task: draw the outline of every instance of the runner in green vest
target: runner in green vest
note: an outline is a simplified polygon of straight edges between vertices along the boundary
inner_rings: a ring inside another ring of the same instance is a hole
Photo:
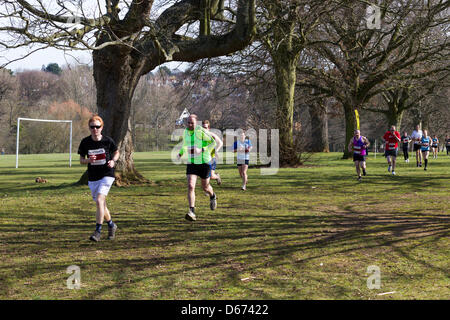
[[[189,211],[186,215],[185,218],[190,221],[196,221],[195,210],[195,188],[197,177],[201,178],[203,190],[210,196],[210,209],[215,210],[217,206],[217,198],[211,185],[210,184],[211,168],[210,163],[212,150],[216,147],[216,143],[212,136],[203,128],[199,125],[197,125],[197,117],[195,114],[191,114],[188,119],[187,124],[188,125],[183,134],[183,145],[178,155],[179,160],[186,152],[188,158],[188,162],[186,172],[188,184],[188,191]]]

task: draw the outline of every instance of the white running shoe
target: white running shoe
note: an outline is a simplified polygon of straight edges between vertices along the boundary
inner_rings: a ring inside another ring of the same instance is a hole
[[[190,211],[186,214],[185,219],[191,221],[196,221],[196,217],[194,213],[190,210],[188,210]]]
[[[396,175],[395,171],[392,171],[392,175]]]
[[[244,190],[245,192],[246,188],[246,185],[244,185],[246,184],[242,185],[241,190]]]

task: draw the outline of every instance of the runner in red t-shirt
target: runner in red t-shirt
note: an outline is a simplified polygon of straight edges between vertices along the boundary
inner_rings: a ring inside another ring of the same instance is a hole
[[[397,153],[398,148],[398,144],[401,140],[400,134],[397,130],[396,132],[396,128],[393,124],[388,132],[386,132],[383,137],[386,143],[385,146],[385,157],[387,158],[388,166],[388,172],[391,172],[391,168],[392,170],[392,174],[395,175],[395,169]]]

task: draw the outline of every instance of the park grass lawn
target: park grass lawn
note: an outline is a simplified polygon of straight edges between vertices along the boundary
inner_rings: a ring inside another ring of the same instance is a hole
[[[244,192],[240,190],[241,182],[235,165],[218,165],[224,183],[219,187],[213,183],[218,199],[217,211],[209,211],[209,198],[197,187],[197,220],[194,224],[183,219],[187,211],[185,166],[172,164],[169,152],[136,153],[134,162],[139,171],[153,182],[152,186],[113,187],[108,197],[108,205],[119,228],[116,240],[93,243],[87,239],[95,227],[95,205],[91,199],[88,187],[74,185],[84,170],[74,154],[73,166],[68,168],[68,154],[22,155],[17,170],[14,155],[0,156],[0,299],[450,299],[449,270],[450,158],[441,153],[438,160],[431,159],[428,172],[414,166],[415,160],[405,165],[400,156],[396,176],[389,175],[383,156],[370,154],[368,161],[368,176],[359,183],[351,160],[341,160],[338,153],[316,154],[302,167],[280,169],[277,175],[260,175],[260,168],[249,168],[249,188]],[[66,287],[67,266],[78,265],[81,271],[81,290],[71,290]],[[381,289],[368,289],[368,266],[379,266],[381,276]],[[48,184],[38,184],[33,181],[38,176],[48,179]]]

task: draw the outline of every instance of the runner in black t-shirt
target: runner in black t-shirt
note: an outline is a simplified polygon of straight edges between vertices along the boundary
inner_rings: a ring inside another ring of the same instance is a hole
[[[448,135],[446,135],[446,141],[445,139],[446,146],[447,156],[449,155],[450,149],[450,136]]]
[[[108,227],[108,239],[114,239],[117,227],[113,222],[109,211],[106,204],[106,197],[115,179],[114,172],[114,168],[119,156],[119,152],[115,143],[111,138],[101,134],[103,127],[103,121],[101,117],[97,116],[93,116],[88,122],[91,131],[91,135],[83,139],[80,144],[78,151],[80,155],[80,164],[88,164],[88,182],[93,199],[97,203],[96,220],[96,229],[89,239],[93,241],[100,241],[101,229],[104,220],[106,220]]]
[[[409,147],[409,143],[411,142],[411,137],[409,137],[406,131],[403,134],[402,138],[401,136],[403,155],[404,153],[404,158],[406,163],[409,163],[409,155],[408,151]]]

